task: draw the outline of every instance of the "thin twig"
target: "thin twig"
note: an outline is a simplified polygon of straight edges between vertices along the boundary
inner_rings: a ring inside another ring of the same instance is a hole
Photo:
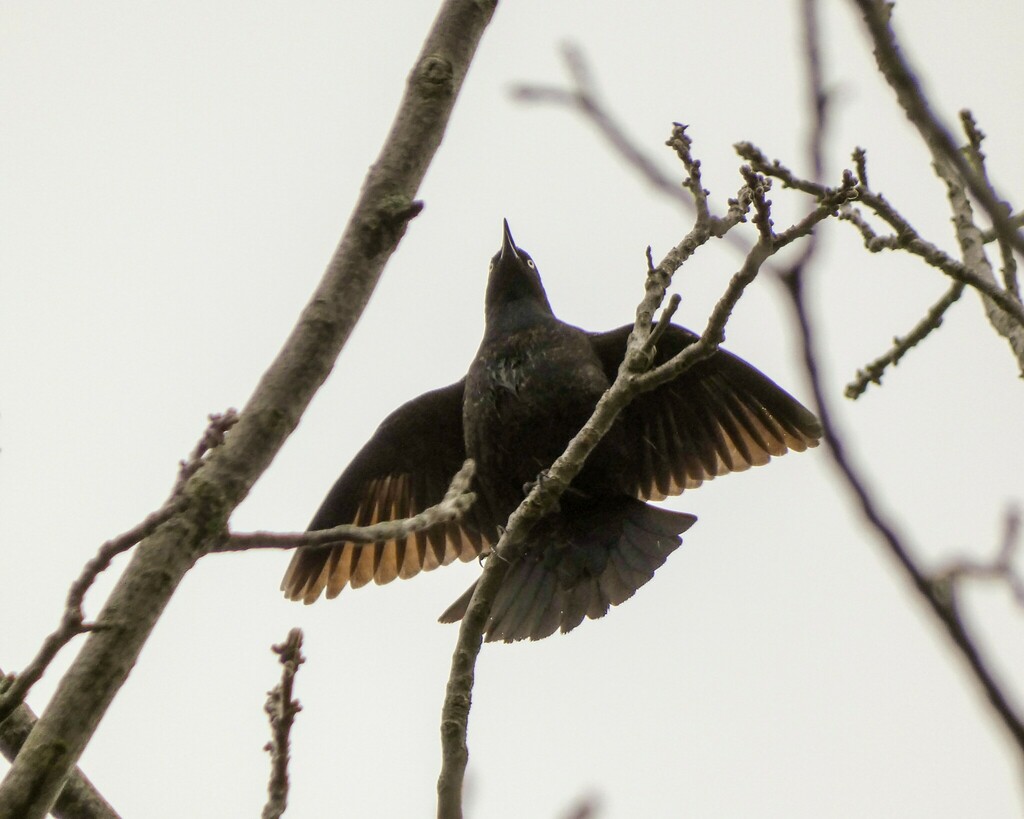
[[[847,398],[856,399],[866,391],[871,383],[879,384],[887,367],[897,365],[904,355],[932,332],[940,327],[945,313],[962,295],[965,285],[958,281],[953,283],[942,297],[928,310],[923,318],[903,337],[894,337],[892,348],[884,354],[857,371],[855,379],[848,384],[844,393]]]
[[[700,161],[692,156],[692,140],[686,133],[687,125],[677,122],[673,126],[672,132],[665,145],[672,148],[688,173],[683,180],[681,188],[689,190],[692,200],[692,208],[698,222],[711,222],[711,217],[708,199],[709,191],[703,187]]]
[[[953,223],[960,246],[965,266],[1000,292],[1008,303],[1015,305],[1018,310],[1024,312],[1024,306],[1012,295],[1000,289],[985,250],[980,231],[973,218],[973,209],[960,178],[951,166],[940,157],[935,163],[935,171],[946,184],[948,198],[953,215]],[[1024,373],[1024,324],[1018,323],[992,299],[983,296],[982,300],[989,322],[996,331],[1007,340],[1020,368]]]
[[[1004,529],[1002,541],[995,557],[990,562],[980,562],[963,558],[955,560],[937,574],[936,583],[948,585],[954,596],[958,593],[961,581],[969,578],[974,579],[993,580],[1005,583],[1019,607],[1024,608],[1024,578],[1016,571],[1015,562],[1020,546],[1021,515],[1019,509],[1013,507],[1007,511],[1004,521]]]
[[[574,84],[569,89],[534,85],[514,85],[510,91],[512,97],[523,102],[546,103],[563,106],[580,114],[592,123],[618,154],[631,166],[656,190],[672,199],[692,213],[694,209],[693,199],[680,185],[678,179],[671,177],[660,169],[653,159],[644,153],[627,137],[615,118],[607,109],[600,98],[591,72],[582,51],[572,44],[565,44],[562,50],[563,60]]]
[[[1024,211],[1020,211],[1008,217],[1008,221],[1014,228],[1018,229],[1024,226]],[[998,236],[994,228],[988,228],[983,231],[983,239],[986,244],[997,240]]]
[[[949,130],[939,121],[923,91],[920,82],[903,53],[891,25],[893,5],[885,0],[852,0],[861,12],[874,46],[874,52],[879,70],[893,89],[899,103],[926,143],[936,163],[943,161],[957,174],[988,215],[998,236],[1017,251],[1024,254],[1024,238],[1009,217],[1012,210],[1002,196],[972,168],[959,149],[958,143]]]
[[[282,667],[281,682],[270,691],[264,709],[269,719],[272,737],[264,749],[271,755],[271,772],[268,784],[268,800],[262,812],[262,819],[279,819],[284,813],[287,806],[289,787],[290,733],[295,717],[302,709],[300,703],[292,698],[294,678],[300,665],[306,661],[301,652],[303,637],[302,630],[297,628],[290,631],[284,643],[272,646],[272,650],[278,655]]]
[[[237,413],[232,408],[225,413],[210,415],[208,425],[188,459],[180,462],[178,474],[170,496],[162,506],[138,524],[120,535],[105,542],[83,568],[79,576],[70,587],[61,620],[56,630],[46,637],[36,655],[20,673],[0,678],[0,724],[19,706],[62,648],[78,635],[96,630],[100,625],[86,623],[83,606],[85,596],[100,573],[106,570],[116,556],[130,549],[152,533],[182,508],[181,490],[188,478],[196,473],[204,463],[206,453],[223,442],[225,434],[237,420]]]
[[[64,646],[68,644],[75,636],[96,629],[98,625],[85,623],[82,605],[85,594],[101,572],[108,568],[113,558],[129,549],[148,536],[171,517],[180,507],[180,499],[172,498],[160,509],[146,517],[142,522],[124,533],[104,543],[95,555],[85,565],[69,591],[60,623],[54,631],[46,637],[34,658],[17,675],[9,675],[0,686],[4,691],[0,696],[0,722],[7,718],[22,703],[34,684],[42,677],[50,663]]]
[[[933,243],[923,238],[917,231],[888,201],[883,195],[866,188],[862,177],[855,197],[895,230],[892,236],[879,236],[851,205],[842,210],[841,219],[854,225],[862,235],[867,249],[872,252],[884,250],[904,250],[923,259],[927,264],[940,270],[951,278],[969,285],[994,302],[1017,323],[1024,327],[1024,306],[995,282],[994,278],[986,278],[966,264],[955,259],[944,252]],[[736,144],[736,151],[758,172],[779,179],[785,186],[819,197],[825,193],[825,186],[799,177],[777,160],[769,161],[761,150],[748,141]],[[863,166],[864,154],[860,152],[854,155]]]
[[[230,408],[222,414],[212,414],[208,416],[208,426],[187,459],[179,462],[179,471],[177,479],[171,493],[172,497],[180,494],[185,484],[198,470],[203,465],[206,454],[224,443],[226,433],[238,422],[239,417],[236,408]]]
[[[644,351],[653,358],[657,345],[669,326],[671,326],[671,321],[681,303],[681,296],[678,294],[672,294],[667,305],[663,308],[656,324],[653,329],[651,334],[644,346]]]
[[[988,174],[986,159],[982,146],[985,136],[970,111],[965,109],[960,112],[961,123],[968,141],[965,151],[973,167],[994,197],[996,195]],[[1004,289],[1018,301],[1022,299],[1016,273],[1017,269],[1016,260],[1012,248],[1005,238],[997,233],[998,245],[1003,262],[1002,275]],[[1008,203],[1006,206],[1008,214],[1010,209]],[[984,232],[980,235],[984,242]]]
[[[328,546],[339,542],[372,543],[402,538],[409,534],[424,530],[439,524],[459,519],[470,508],[477,495],[469,491],[474,471],[474,463],[470,458],[453,478],[444,498],[437,504],[410,518],[394,520],[367,526],[341,525],[329,529],[298,533],[283,533],[259,531],[247,533],[232,533],[210,552],[230,552],[254,549],[292,549],[304,546]]]

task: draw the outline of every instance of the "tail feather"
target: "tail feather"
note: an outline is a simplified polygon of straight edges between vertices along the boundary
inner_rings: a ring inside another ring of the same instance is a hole
[[[517,639],[525,639],[535,634],[541,634],[546,628],[546,621],[549,612],[556,608],[557,596],[557,578],[555,574],[544,569],[542,563],[537,563],[539,568],[530,573],[536,588],[536,594],[528,606],[525,602],[525,598],[521,598],[521,604],[525,611],[523,616],[514,632]],[[546,633],[551,634],[559,623],[556,618],[554,627]],[[545,623],[545,628],[540,627]],[[539,635],[536,639],[542,639]]]
[[[590,619],[598,619],[606,615],[610,607],[610,602],[604,592],[599,578],[591,577],[586,581],[591,587],[589,606],[587,610],[587,617]]]
[[[581,624],[585,618],[589,609],[592,592],[591,579],[589,578],[570,589],[562,590],[563,603],[560,624],[562,633],[567,633]]]
[[[542,562],[538,561],[524,567],[526,571],[522,572],[523,579],[518,592],[507,607],[507,611],[500,618],[504,631],[512,640],[525,638],[529,634],[524,627],[524,621],[528,621],[537,609],[542,615],[549,603],[554,590],[554,583],[550,582],[550,573],[546,572]],[[499,591],[497,603],[502,596]]]
[[[694,524],[696,517],[654,507],[633,498],[623,497],[582,504],[578,501],[563,506],[562,510],[543,520],[531,533],[524,554],[509,570],[493,604],[485,632],[487,641],[539,640],[552,634],[559,627],[564,634],[578,626],[585,618],[596,619],[605,615],[610,607],[623,603],[649,580],[681,542],[680,534]],[[464,616],[475,586],[475,582],[439,619],[444,623],[456,622]]]
[[[564,594],[556,588],[555,593],[550,595],[550,599],[546,608],[528,636],[536,640],[542,639],[551,635],[558,629],[563,619],[563,612]]]
[[[610,598],[614,605],[618,605],[626,599],[636,590],[650,580],[653,576],[653,572],[638,571],[631,567],[620,552],[614,552],[609,558],[609,569],[614,571],[620,585],[626,589],[626,594],[619,599]]]
[[[620,571],[613,551],[609,557],[606,568],[600,577],[599,583],[601,590],[611,605],[618,605],[630,597],[637,590],[637,585],[630,584]]]

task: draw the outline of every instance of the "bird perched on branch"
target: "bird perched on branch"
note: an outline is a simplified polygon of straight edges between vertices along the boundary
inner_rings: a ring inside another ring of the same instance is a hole
[[[515,244],[506,221],[501,249],[491,260],[485,305],[486,327],[483,340],[464,379],[409,401],[387,417],[332,487],[308,528],[315,531],[346,523],[364,525],[411,516],[440,501],[451,479],[468,456],[476,461],[475,502],[462,519],[384,543],[303,547],[294,556],[281,585],[288,598],[313,603],[325,590],[328,598],[373,581],[380,584],[489,553],[527,486],[547,469],[591,415],[597,400],[615,379],[632,326],[594,334],[559,321],[553,313],[533,259]],[[761,372],[729,352],[719,350],[669,382],[636,398],[622,413],[553,510],[528,533],[522,556],[510,567],[497,594],[486,629],[487,640],[542,639],[560,628],[564,633],[630,598],[681,543],[680,535],[696,521],[694,516],[658,508],[644,501],[675,495],[717,476],[763,464],[789,450],[802,451],[817,444],[822,428],[813,414]],[[672,324],[658,342],[654,364],[661,364],[698,339],[696,334]],[[473,586],[441,616],[442,623],[460,620],[468,605]]]

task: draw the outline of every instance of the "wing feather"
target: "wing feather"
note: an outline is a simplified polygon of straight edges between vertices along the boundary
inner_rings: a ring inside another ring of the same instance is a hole
[[[644,499],[660,499],[700,485],[705,480],[767,463],[771,458],[816,446],[823,432],[817,418],[799,402],[756,368],[729,352],[720,349],[673,380],[636,398],[624,411],[617,422],[625,434],[628,450],[634,456],[622,464],[621,476],[624,490]],[[609,378],[614,378],[622,359],[631,326],[589,336]],[[672,324],[659,342],[654,364],[662,364],[698,339],[697,334]]]
[[[366,525],[410,517],[441,501],[452,477],[465,460],[462,420],[463,381],[415,398],[388,416],[337,480],[310,524],[310,530],[326,529],[342,524]],[[304,547],[296,552],[281,584],[287,598],[312,603],[326,591],[328,597],[335,597],[347,586],[358,588],[369,583],[386,584],[397,578],[407,578],[459,559],[466,561],[488,551],[497,538],[498,521],[492,519],[488,506],[478,502],[461,521],[445,523],[406,537],[370,544],[343,542],[317,547]],[[473,487],[480,499],[479,487]]]

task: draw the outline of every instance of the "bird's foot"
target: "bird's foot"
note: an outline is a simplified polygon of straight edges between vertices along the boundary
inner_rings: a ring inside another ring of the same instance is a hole
[[[524,497],[529,495],[535,488],[543,488],[544,482],[549,479],[549,474],[548,470],[542,470],[533,481],[528,482],[523,485],[523,491]],[[560,505],[557,499],[550,511],[555,512],[560,511]]]
[[[495,548],[491,547],[488,551],[481,553],[478,557],[478,561],[481,566],[484,566],[484,561],[494,556],[502,560],[507,560],[497,552]],[[506,527],[497,524],[497,539],[496,545],[506,533]]]

